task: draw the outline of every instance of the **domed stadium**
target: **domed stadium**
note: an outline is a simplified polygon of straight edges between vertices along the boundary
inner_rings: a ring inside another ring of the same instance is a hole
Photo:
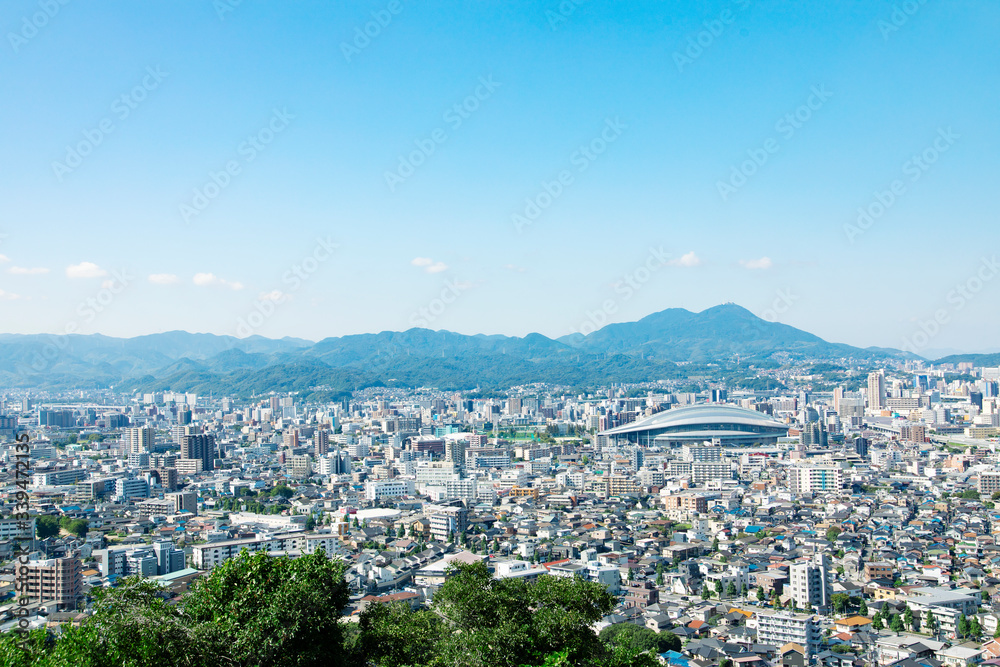
[[[763,413],[730,405],[716,404],[704,404],[672,409],[605,431],[600,434],[619,442],[629,442],[645,446],[676,447],[702,443],[708,441],[731,447],[775,447],[779,438],[787,435],[789,427]]]

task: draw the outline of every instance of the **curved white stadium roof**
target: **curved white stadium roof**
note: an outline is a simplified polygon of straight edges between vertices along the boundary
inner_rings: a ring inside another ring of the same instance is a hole
[[[756,427],[770,429],[788,429],[787,425],[773,419],[764,413],[735,406],[719,404],[703,404],[662,411],[649,417],[602,432],[604,434],[613,435],[671,428],[679,431],[688,429],[679,428],[689,426],[691,431],[701,431],[700,426],[733,424],[748,427]]]

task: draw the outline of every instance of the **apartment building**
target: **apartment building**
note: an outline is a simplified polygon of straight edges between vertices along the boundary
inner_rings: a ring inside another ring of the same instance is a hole
[[[977,485],[977,489],[981,494],[990,495],[1000,490],[1000,471],[984,471],[979,474]]]
[[[253,538],[215,542],[192,546],[192,565],[199,569],[210,569],[237,555],[244,549],[251,552],[262,551],[281,553],[297,552],[303,554],[312,553],[321,548],[329,554],[337,550],[340,544],[337,536],[329,533],[317,533],[307,534],[299,532],[270,535],[260,535]]]
[[[468,526],[468,510],[463,507],[444,507],[436,509],[430,516],[431,535],[438,540],[446,541],[452,535],[457,536],[467,530]]]
[[[822,634],[819,622],[812,614],[800,614],[784,611],[759,610],[756,614],[758,643],[780,646],[793,642],[805,648],[807,655],[814,655],[819,652],[821,646]]]
[[[708,511],[708,497],[702,494],[686,493],[663,495],[663,501],[666,510],[677,509],[686,511],[703,513]]]
[[[787,592],[791,595],[796,607],[805,609],[810,606],[822,612],[826,612],[832,603],[832,580],[830,575],[829,558],[824,554],[817,554],[807,561],[794,563],[790,569],[790,586]]]
[[[640,494],[640,488],[634,479],[624,475],[610,475],[606,481],[606,493],[608,497],[613,496],[636,495]]]
[[[691,464],[691,470],[692,482],[697,485],[702,485],[708,482],[719,480],[731,480],[733,477],[733,471],[730,462],[725,460],[718,462],[696,461]]]
[[[80,558],[71,557],[32,561],[18,568],[19,584],[23,582],[23,594],[33,601],[44,602],[54,601],[62,608],[75,608],[77,601],[82,593],[82,570]]]
[[[820,466],[805,465],[788,468],[788,480],[789,490],[794,494],[806,494],[831,492],[842,490],[844,483],[844,472],[842,468],[835,466]]]

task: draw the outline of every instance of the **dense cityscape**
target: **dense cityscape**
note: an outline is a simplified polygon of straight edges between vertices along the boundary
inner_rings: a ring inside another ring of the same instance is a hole
[[[964,667],[1000,657],[1000,571],[994,577],[1000,472],[996,449],[1000,425],[999,368],[914,361],[872,370],[846,360],[786,368],[787,392],[733,390],[704,377],[704,391],[679,391],[677,381],[599,387],[573,396],[558,386],[518,386],[503,392],[370,387],[338,402],[316,402],[278,393],[243,398],[165,391],[147,393],[10,391],[1,402],[0,432],[7,517],[17,503],[25,514],[1,521],[5,632],[24,625],[54,631],[83,622],[94,610],[94,592],[137,576],[161,585],[165,599],[179,599],[196,581],[245,551],[295,559],[319,552],[342,563],[350,600],[340,612],[343,622],[356,624],[372,607],[403,604],[415,610],[433,605],[437,591],[464,567],[484,562],[493,578],[532,582],[541,577],[575,578],[599,584],[615,601],[591,628],[602,636],[630,625],[658,639],[657,659],[670,665],[879,665]],[[19,483],[16,468],[30,450],[30,481]],[[16,545],[29,555],[25,565],[15,566]],[[19,607],[13,599],[15,587],[32,601]],[[838,384],[830,391],[813,389],[821,378]]]
[[[1000,2],[881,0],[859,2],[526,0],[172,1],[7,0],[1,3],[0,318],[0,667],[1000,667],[1000,266],[995,193],[1000,151]]]

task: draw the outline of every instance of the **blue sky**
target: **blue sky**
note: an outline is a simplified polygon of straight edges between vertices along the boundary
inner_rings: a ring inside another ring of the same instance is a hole
[[[677,306],[697,311],[727,301],[841,343],[900,347],[909,340],[920,352],[998,348],[1000,285],[991,268],[999,234],[993,201],[1000,157],[999,6],[986,2],[840,2],[799,8],[780,2],[425,2],[66,2],[6,2],[0,10],[0,78],[3,88],[0,176],[0,304],[3,331],[134,335],[174,329],[309,338],[425,326],[470,333],[563,335]],[[858,226],[859,207],[878,214]]]

